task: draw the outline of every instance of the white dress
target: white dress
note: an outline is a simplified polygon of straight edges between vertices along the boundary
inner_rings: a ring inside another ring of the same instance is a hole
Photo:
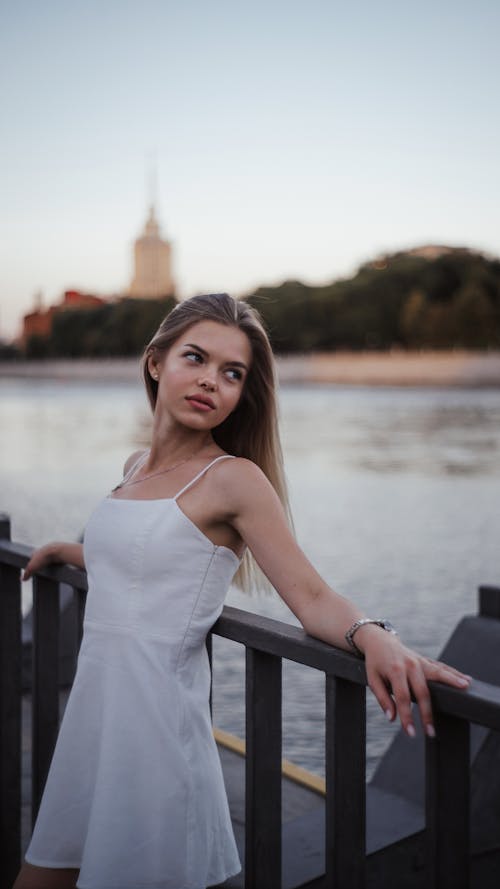
[[[222,611],[225,594],[241,561],[231,549],[213,544],[183,512],[176,500],[214,464],[230,456],[216,458],[172,499],[138,500],[107,497],[100,502],[89,518],[84,535],[84,554],[89,586],[77,672],[65,712],[34,832],[25,858],[29,863],[46,867],[80,868],[78,889],[201,889],[222,882],[241,869],[229,814],[219,757],[213,737],[209,709],[210,670],[205,643],[207,633]]]

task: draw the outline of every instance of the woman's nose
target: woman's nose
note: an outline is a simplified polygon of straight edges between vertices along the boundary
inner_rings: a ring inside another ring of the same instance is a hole
[[[205,373],[204,375],[200,377],[198,382],[200,387],[205,389],[209,389],[212,391],[216,389],[217,385],[215,378],[215,376],[209,373]]]

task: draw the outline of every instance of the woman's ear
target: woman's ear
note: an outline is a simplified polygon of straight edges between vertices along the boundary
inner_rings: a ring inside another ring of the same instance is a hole
[[[159,378],[159,367],[157,361],[154,356],[150,355],[147,361],[147,365],[149,373],[152,378],[157,381]]]

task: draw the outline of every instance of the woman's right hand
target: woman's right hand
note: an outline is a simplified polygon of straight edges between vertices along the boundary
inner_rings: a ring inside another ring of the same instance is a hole
[[[22,578],[23,581],[28,579],[42,569],[52,562],[72,565],[77,568],[85,570],[85,565],[83,551],[83,547],[81,543],[72,543],[60,541],[56,541],[47,544],[35,550],[32,555],[25,568]]]
[[[52,562],[58,561],[56,549],[54,543],[49,543],[39,548],[35,549],[23,572],[21,579],[24,581],[28,579]]]

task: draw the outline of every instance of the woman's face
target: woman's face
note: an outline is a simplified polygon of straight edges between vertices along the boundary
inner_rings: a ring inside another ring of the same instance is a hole
[[[238,328],[207,320],[198,322],[189,327],[171,346],[167,353],[157,362],[151,355],[148,361],[148,367],[152,376],[158,378],[158,392],[156,410],[165,410],[175,421],[194,429],[212,429],[221,424],[236,407],[241,397],[252,359],[252,350],[247,335]]]

